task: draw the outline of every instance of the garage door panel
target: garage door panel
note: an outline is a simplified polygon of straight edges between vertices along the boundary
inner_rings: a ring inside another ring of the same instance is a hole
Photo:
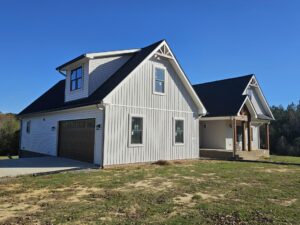
[[[84,119],[80,120],[60,121],[59,126],[59,156],[73,159],[93,163],[94,161],[94,153],[95,131],[95,119]]]

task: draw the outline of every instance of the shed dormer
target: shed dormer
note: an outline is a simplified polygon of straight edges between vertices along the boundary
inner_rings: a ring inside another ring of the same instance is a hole
[[[58,67],[57,69],[60,73],[64,75],[66,80],[65,87],[65,102],[72,101],[88,97],[90,95],[100,86],[123,65],[131,58],[134,53],[140,51],[140,49],[129,49],[131,50],[111,51],[110,52],[92,53],[84,54]]]

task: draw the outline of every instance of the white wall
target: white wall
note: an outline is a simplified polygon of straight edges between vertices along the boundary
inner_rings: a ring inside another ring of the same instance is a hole
[[[87,109],[76,109],[56,112],[44,114],[40,114],[37,116],[27,117],[22,120],[21,148],[23,150],[31,151],[48,155],[57,156],[58,129],[58,122],[64,120],[71,120],[91,118],[96,118],[96,125],[101,124],[101,130],[95,130],[95,140],[94,159],[94,163],[100,165],[102,162],[102,153],[103,125],[103,111],[101,111],[94,106]],[[29,134],[26,131],[26,124],[29,119],[31,122],[31,130]],[[52,127],[55,127],[55,130],[52,130]]]
[[[125,55],[121,56],[116,56],[101,58],[95,59],[91,59],[89,62],[89,95],[95,91],[98,87],[112,75],[125,63],[126,63],[131,56],[132,55]]]
[[[71,67],[73,68],[69,70],[67,70],[66,75],[65,96],[65,102],[66,102],[82,98],[88,97],[89,79],[88,75],[89,67],[89,63],[87,62],[83,64],[73,64],[75,65]],[[82,88],[77,90],[71,91],[70,88],[70,78],[71,70],[75,69],[80,66],[82,66],[84,74],[83,75],[83,81]]]
[[[231,121],[229,120],[217,120],[215,121],[202,121],[200,122],[201,148],[216,149],[225,149],[232,150],[233,148],[233,132],[231,126],[230,128]],[[206,124],[206,129],[205,127]]]
[[[197,158],[199,157],[199,127],[197,109],[178,76],[169,62],[164,60],[160,61],[152,59],[146,62],[137,70],[118,88],[113,91],[104,101],[111,105],[106,106],[105,122],[104,165],[131,163],[153,161],[161,159],[167,160]],[[145,135],[145,142],[143,146],[137,147],[129,147],[128,143],[129,129],[129,113],[140,114],[144,115]],[[154,65],[162,66],[166,68],[166,91],[165,95],[161,95],[153,94],[153,73]],[[173,145],[173,124],[172,126],[173,117],[181,117],[185,118],[185,143],[182,147]]]
[[[200,147],[202,148],[213,149],[220,149],[233,150],[233,131],[231,127],[230,128],[231,121],[229,120],[216,120],[214,121],[201,121],[200,124],[200,135],[201,143]],[[251,125],[251,127],[253,130],[253,134],[252,149],[255,150],[259,149],[259,126],[255,124]],[[246,128],[245,133],[246,149],[248,149],[248,131]],[[237,144],[241,150],[242,148],[242,140],[241,142],[237,142]],[[204,124],[206,124],[206,128],[204,128]]]

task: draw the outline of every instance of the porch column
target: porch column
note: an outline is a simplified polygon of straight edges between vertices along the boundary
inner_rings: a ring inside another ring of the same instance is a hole
[[[235,117],[232,122],[233,134],[233,157],[235,157],[236,153],[237,136],[236,121]]]
[[[247,125],[248,125],[248,129],[246,130],[248,130],[247,134],[248,138],[248,151],[251,151],[252,150],[251,137],[251,122],[252,121],[248,120]]]
[[[269,138],[269,123],[265,124],[266,138],[266,149],[269,150],[270,149]]]
[[[246,149],[246,132],[245,134],[246,127],[246,123],[244,120],[242,123],[242,127],[243,131],[242,136],[243,140],[242,141],[242,150],[245,151]]]

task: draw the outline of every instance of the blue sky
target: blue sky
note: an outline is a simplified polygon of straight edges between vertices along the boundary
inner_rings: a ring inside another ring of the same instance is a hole
[[[83,53],[120,49],[143,47],[161,39],[166,39],[192,83],[204,82],[252,73],[256,74],[270,105],[286,105],[292,101],[297,102],[300,98],[300,1],[254,0],[249,1],[211,0],[203,1],[181,0],[156,0],[146,1],[120,0],[100,1],[92,0],[52,1],[28,0],[24,1],[10,0],[1,0],[0,15],[0,62],[1,68],[0,111],[17,113],[38,97],[59,80],[64,77],[54,70],[59,65]]]

